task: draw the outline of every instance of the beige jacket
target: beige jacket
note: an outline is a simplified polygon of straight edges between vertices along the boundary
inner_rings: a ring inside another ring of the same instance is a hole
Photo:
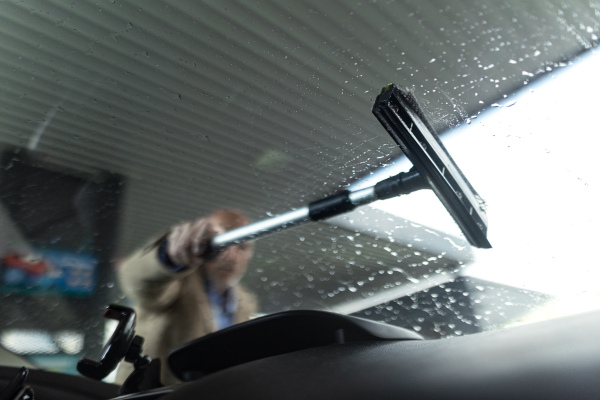
[[[119,282],[126,295],[136,303],[134,307],[137,314],[136,335],[144,337],[143,354],[154,358],[161,358],[161,379],[163,384],[168,385],[179,382],[170,371],[166,361],[169,351],[183,344],[217,330],[202,277],[198,270],[189,270],[174,272],[164,267],[158,258],[156,246],[153,246],[137,252],[120,266],[118,272]],[[256,298],[239,286],[234,287],[238,300],[238,307],[235,317],[235,323],[247,321],[257,310]],[[115,383],[122,383],[133,370],[132,364],[123,362],[119,368]]]

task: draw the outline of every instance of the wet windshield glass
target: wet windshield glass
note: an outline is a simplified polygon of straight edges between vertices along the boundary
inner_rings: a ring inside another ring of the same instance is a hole
[[[594,284],[593,233],[599,222],[597,163],[591,138],[597,123],[593,94],[599,91],[597,44],[600,30],[600,5],[588,1],[482,2],[449,6],[438,1],[401,2],[291,1],[278,2],[190,1],[137,2],[116,0],[71,2],[26,0],[0,2],[0,130],[0,316],[0,346],[44,368],[73,373],[80,356],[98,357],[110,329],[101,315],[107,303],[134,304],[121,288],[116,272],[129,255],[165,234],[174,224],[195,219],[224,207],[242,210],[255,222],[279,215],[345,189],[358,190],[413,166],[370,111],[378,94],[390,81],[414,95],[455,162],[486,202],[491,250],[472,247],[431,189],[373,203],[325,221],[308,223],[256,241],[253,257],[241,284],[258,299],[256,316],[294,309],[326,310],[363,317],[407,328],[431,339],[474,333],[597,308],[600,294]]]

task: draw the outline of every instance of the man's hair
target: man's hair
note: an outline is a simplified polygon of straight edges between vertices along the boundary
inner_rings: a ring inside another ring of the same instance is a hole
[[[210,221],[220,225],[227,231],[249,224],[251,221],[247,215],[240,211],[232,209],[224,209],[212,212],[208,217]]]
[[[247,215],[242,212],[238,210],[232,209],[223,209],[215,211],[208,216],[208,220],[213,224],[217,224],[224,228],[225,231],[229,231],[240,227],[248,224],[252,221]],[[254,240],[246,241],[242,246],[249,249],[253,252],[254,246]]]

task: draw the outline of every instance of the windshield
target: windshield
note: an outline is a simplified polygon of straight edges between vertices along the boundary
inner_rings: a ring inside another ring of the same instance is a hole
[[[597,120],[594,93],[600,92],[600,57],[595,49],[600,31],[600,4],[588,1],[482,2],[449,6],[438,1],[399,2],[295,1],[242,2],[226,1],[1,1],[0,5],[0,158],[0,316],[0,346],[42,368],[73,373],[79,357],[97,357],[113,326],[101,317],[107,304],[135,305],[119,283],[118,270],[133,252],[158,239],[178,223],[197,219],[221,208],[235,208],[258,222],[344,190],[356,191],[413,166],[371,112],[376,96],[391,82],[412,93],[458,166],[486,203],[490,249],[471,247],[441,201],[430,189],[370,204],[321,222],[310,222],[255,241],[253,256],[240,284],[258,300],[253,317],[293,309],[325,310],[363,317],[410,329],[430,339],[469,334],[594,309],[600,305],[593,252],[600,196],[594,142]]]

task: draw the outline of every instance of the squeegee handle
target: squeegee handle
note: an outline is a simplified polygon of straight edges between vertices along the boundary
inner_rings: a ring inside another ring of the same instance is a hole
[[[351,211],[358,206],[412,192],[430,187],[413,167],[409,172],[401,173],[377,183],[376,185],[355,191],[344,191],[310,203],[306,206],[223,233],[213,238],[211,245],[212,250],[218,250],[232,244],[240,243],[262,237],[311,221],[317,221],[322,220]]]

